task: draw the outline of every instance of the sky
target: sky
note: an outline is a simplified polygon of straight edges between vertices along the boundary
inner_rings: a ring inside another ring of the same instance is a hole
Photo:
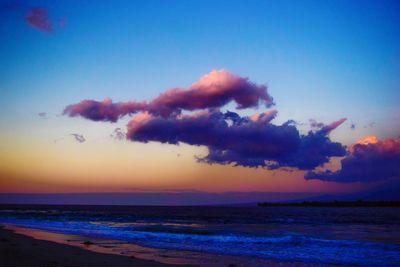
[[[281,192],[346,193],[369,189],[395,181],[400,175],[400,28],[399,1],[112,1],[15,1],[1,0],[0,5],[0,59],[0,106],[0,193],[154,192]]]

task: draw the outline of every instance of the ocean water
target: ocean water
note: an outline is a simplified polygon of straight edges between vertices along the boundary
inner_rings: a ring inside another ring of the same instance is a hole
[[[13,225],[59,233],[117,240],[151,248],[235,256],[271,260],[284,263],[297,262],[320,265],[330,264],[366,266],[400,266],[400,208],[324,208],[284,207],[157,207],[135,206],[0,206],[0,224]]]

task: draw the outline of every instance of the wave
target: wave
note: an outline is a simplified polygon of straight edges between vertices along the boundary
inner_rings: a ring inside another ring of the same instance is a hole
[[[62,221],[12,218],[7,218],[0,218],[0,223],[4,223],[50,231],[72,234],[107,238],[135,243],[145,246],[157,248],[195,251],[266,258],[284,261],[289,260],[323,263],[348,264],[357,264],[374,266],[379,265],[385,265],[389,262],[400,266],[400,245],[350,240],[342,240],[318,238],[312,236],[292,233],[276,235],[255,235],[231,233],[222,234],[211,231],[185,228],[180,229],[175,226],[155,225],[115,224],[111,222]]]

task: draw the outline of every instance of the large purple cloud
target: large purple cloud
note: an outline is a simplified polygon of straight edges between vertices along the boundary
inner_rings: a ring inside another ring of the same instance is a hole
[[[123,116],[138,113],[128,124],[126,138],[132,141],[145,142],[152,141],[171,144],[187,143],[191,145],[204,146],[208,148],[208,155],[197,159],[201,162],[213,164],[231,164],[239,166],[275,169],[283,167],[294,168],[302,170],[311,170],[328,162],[332,156],[345,156],[345,148],[339,143],[333,142],[328,138],[329,133],[343,123],[347,119],[341,119],[327,125],[321,123],[315,130],[304,135],[299,132],[292,120],[280,125],[271,124],[277,113],[276,109],[243,117],[234,112],[223,113],[218,109],[230,102],[235,102],[238,109],[256,107],[260,104],[270,108],[274,103],[272,97],[268,94],[266,86],[253,83],[246,78],[238,76],[224,70],[210,72],[187,89],[176,88],[168,90],[151,101],[136,101],[113,103],[109,98],[103,101],[85,100],[77,104],[70,105],[65,108],[64,114],[73,117],[80,116],[90,120],[116,122]],[[182,111],[194,111],[201,110],[194,113],[186,114]]]
[[[341,169],[335,172],[328,170],[321,172],[308,172],[305,177],[307,179],[317,179],[326,181],[345,182],[365,182],[393,178],[400,178],[400,137],[393,139],[389,139],[381,141],[374,136],[369,136],[357,142],[357,143],[350,147],[348,154],[341,161]]]
[[[224,70],[215,70],[202,77],[202,78],[187,89],[175,88],[168,90],[149,102],[139,102],[135,101],[114,103],[108,98],[103,101],[85,100],[79,103],[66,107],[63,113],[72,117],[79,116],[92,120],[99,121],[107,121],[114,122],[123,116],[136,113],[140,111],[146,111],[154,115],[159,115],[163,117],[175,116],[185,110],[190,111],[202,109],[215,108],[223,106],[233,100],[239,109],[252,107],[256,107],[261,103],[268,107],[273,106],[273,98],[268,94],[266,85],[258,85],[248,80],[248,78],[241,77]]]
[[[282,125],[275,125],[270,122],[274,116],[269,112],[257,116],[247,117],[241,117],[233,112],[222,113],[218,111],[203,112],[175,117],[164,118],[160,116],[154,116],[148,113],[142,113],[135,117],[128,125],[127,137],[133,141],[145,142],[154,141],[171,144],[186,143],[192,145],[202,145],[208,147],[210,154],[198,160],[208,163],[231,164],[249,167],[261,167],[269,169],[275,169],[281,167],[291,167],[306,170],[311,170],[329,161],[331,156],[345,156],[345,149],[341,144],[332,142],[326,137],[327,132],[310,132],[306,135],[301,135],[297,129],[290,122]]]

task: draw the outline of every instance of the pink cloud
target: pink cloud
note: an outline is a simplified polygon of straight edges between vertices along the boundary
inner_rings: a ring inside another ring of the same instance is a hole
[[[333,130],[335,129],[342,124],[347,120],[347,118],[344,118],[340,119],[329,124],[322,127],[320,131],[325,133],[329,133]]]
[[[112,103],[111,99],[107,98],[100,102],[92,100],[84,100],[77,104],[67,106],[63,112],[71,117],[81,116],[94,121],[106,121],[115,122],[121,117],[126,115],[135,113],[146,109],[147,104],[143,102],[136,102]]]
[[[273,105],[273,98],[268,94],[266,85],[258,85],[249,81],[248,78],[241,77],[224,70],[214,70],[200,79],[187,89],[179,88],[174,88],[168,90],[149,102],[139,102],[135,101],[114,103],[108,98],[101,102],[92,100],[85,100],[79,103],[71,105],[65,108],[64,113],[72,117],[79,116],[92,120],[99,121],[107,121],[114,122],[123,116],[136,113],[140,111],[146,111],[154,115],[159,115],[163,117],[175,116],[179,114],[184,110],[191,111],[202,109],[219,108],[232,101],[236,103],[238,109],[253,107],[257,107],[260,103],[268,107]]]
[[[262,113],[256,113],[251,116],[250,115],[250,120],[252,120],[254,122],[260,121],[269,122],[275,118],[278,112],[277,110],[273,109]]]

